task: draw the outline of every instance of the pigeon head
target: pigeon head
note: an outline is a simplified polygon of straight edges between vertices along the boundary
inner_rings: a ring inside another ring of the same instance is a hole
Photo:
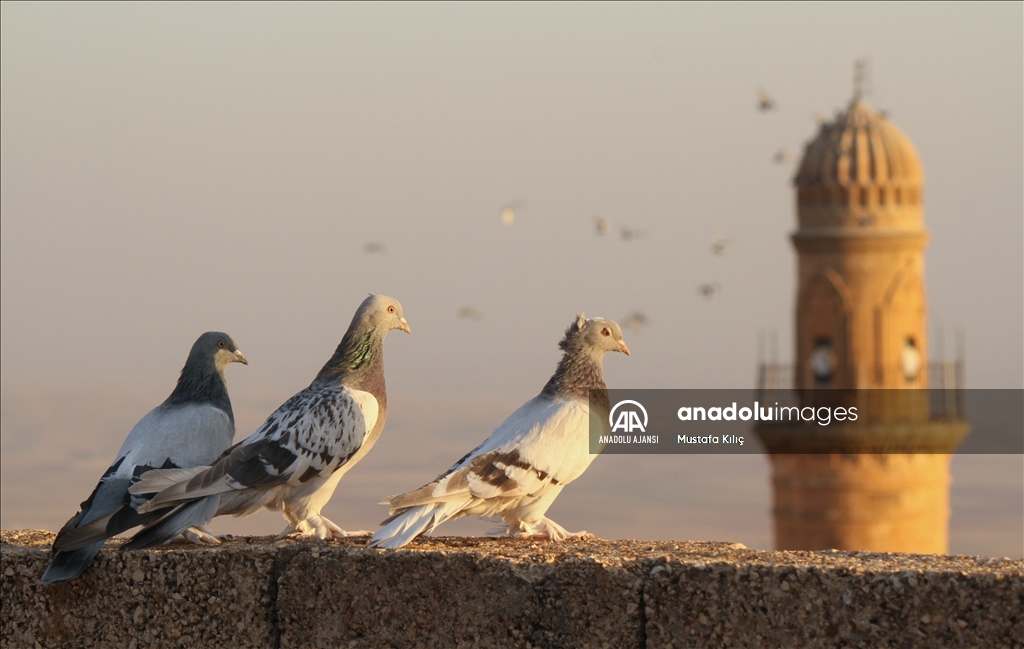
[[[587,319],[582,312],[566,330],[563,338],[558,345],[565,352],[555,371],[541,393],[551,396],[571,396],[588,400],[591,390],[605,391],[605,386],[603,378],[602,361],[606,352],[617,351],[630,355],[629,349],[623,340],[620,326],[614,321],[603,318],[595,318]]]
[[[399,329],[411,334],[411,330],[404,317],[401,304],[394,298],[388,296],[372,294],[365,299],[357,310],[350,329],[357,327],[364,329],[373,329],[385,334],[392,330]]]
[[[233,340],[228,334],[221,332],[206,332],[197,339],[190,352],[186,366],[194,359],[198,361],[211,360],[218,371],[222,371],[229,363],[238,362],[248,365],[247,360],[238,348]]]
[[[168,404],[199,403],[211,403],[226,411],[233,422],[233,417],[225,383],[224,372],[227,365],[234,362],[249,364],[230,336],[222,332],[206,332],[199,337],[193,345],[174,390],[167,400]]]
[[[396,299],[388,296],[372,294],[364,300],[356,311],[351,323],[334,354],[321,370],[314,381],[331,380],[350,373],[369,374],[371,378],[343,378],[346,385],[363,389],[360,385],[383,386],[382,344],[384,338],[391,330],[399,329],[411,334],[411,330],[403,315],[402,307]]]
[[[621,352],[630,355],[630,351],[624,342],[620,326],[613,320],[598,317],[587,319],[582,312],[573,323],[566,329],[564,337],[558,346],[567,352],[580,351],[588,351],[596,355],[600,356],[609,351]]]

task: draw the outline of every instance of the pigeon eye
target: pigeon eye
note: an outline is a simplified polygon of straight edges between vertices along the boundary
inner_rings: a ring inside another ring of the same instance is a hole
[[[225,344],[223,340],[219,340],[221,341],[218,341],[218,347],[220,348],[224,348],[225,346]]]
[[[605,336],[609,336],[610,334],[610,330],[607,328],[603,328],[602,331],[602,335]]]
[[[391,306],[388,306],[387,310],[389,313],[393,313],[395,312],[395,308],[393,305],[389,305]]]

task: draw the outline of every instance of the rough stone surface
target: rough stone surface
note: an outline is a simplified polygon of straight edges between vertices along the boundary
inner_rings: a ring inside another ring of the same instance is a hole
[[[835,647],[1024,647],[1024,562],[973,557],[845,552],[745,552],[729,557],[708,553],[707,558],[667,556],[650,568],[644,587],[647,647]]]
[[[241,649],[271,646],[272,620],[268,617],[275,599],[274,562],[276,551],[271,545],[239,543],[217,548],[171,546],[154,551],[122,554],[117,543],[108,543],[81,578],[64,584],[44,585],[38,580],[47,564],[50,546],[55,535],[47,532],[1,532],[0,537],[0,595],[2,599],[2,643],[4,647],[48,647],[59,648],[84,647],[237,647]]]
[[[657,544],[591,541],[557,544],[509,539],[447,538],[423,540],[398,551],[368,551],[363,548],[304,547],[292,549],[279,583],[279,621],[283,648],[348,646],[357,649],[379,647],[523,647],[636,647],[640,638],[639,608],[640,568],[635,559]]]
[[[400,551],[367,550],[364,537],[337,541],[275,541],[269,537],[232,538],[217,549],[184,545],[137,553],[121,553],[117,541],[107,545],[79,581],[47,587],[39,582],[54,534],[36,531],[0,532],[1,646],[6,647],[347,647],[372,649],[390,647],[771,647],[1024,647],[1024,561],[950,556],[842,552],[766,552],[749,550],[740,544],[615,541],[596,540],[553,544],[509,539],[425,538]]]

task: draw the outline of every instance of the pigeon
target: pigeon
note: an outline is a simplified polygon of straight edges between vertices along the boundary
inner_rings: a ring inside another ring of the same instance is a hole
[[[777,105],[775,101],[763,88],[758,91],[758,110],[765,112],[775,109]]]
[[[264,508],[281,511],[289,526],[279,536],[328,538],[349,536],[356,533],[349,533],[321,515],[321,508],[328,502],[341,478],[370,451],[384,428],[387,406],[383,365],[383,340],[392,329],[411,333],[397,299],[382,295],[371,295],[361,303],[335,352],[310,384],[279,407],[252,435],[225,451],[213,466],[149,472],[131,489],[134,494],[156,494],[140,510],[163,512],[161,520],[136,534],[124,548],[132,551],[161,545],[188,527],[204,524],[217,515],[245,516]]]
[[[597,234],[602,236],[608,233],[612,227],[611,221],[605,217],[595,216],[593,220]]]
[[[635,311],[626,316],[626,317],[623,321],[623,328],[635,332],[641,331],[648,322],[647,316],[641,311]]]
[[[385,245],[380,242],[374,241],[370,241],[365,244],[363,248],[364,252],[368,254],[384,254],[386,251]]]
[[[225,367],[232,362],[248,363],[229,335],[219,332],[206,332],[193,345],[173,391],[166,400],[143,417],[132,429],[115,458],[88,499],[81,503],[80,511],[65,524],[54,541],[49,564],[42,577],[43,583],[57,583],[75,579],[86,569],[107,539],[160,517],[136,512],[146,499],[131,496],[128,489],[144,472],[154,468],[188,468],[213,462],[231,444],[235,431],[234,417],[224,378]],[[220,542],[206,530],[183,530],[196,543],[216,544]]]
[[[607,351],[629,352],[617,323],[603,318],[586,319],[581,313],[567,329],[559,345],[564,354],[555,372],[539,394],[515,411],[487,439],[432,482],[415,491],[395,496],[382,502],[390,505],[390,515],[370,540],[369,547],[401,548],[418,536],[432,531],[445,521],[469,515],[488,516],[500,515],[505,524],[505,533],[511,536],[545,538],[554,541],[585,537],[586,532],[570,533],[544,515],[563,488],[582,474],[594,458],[589,449],[591,394],[597,390],[596,402],[601,422],[607,419],[608,397],[603,377],[602,360]]]
[[[773,156],[773,161],[777,164],[784,164],[792,160],[792,155],[788,150],[784,149],[778,149]]]
[[[698,292],[706,298],[709,299],[713,298],[715,294],[719,291],[720,287],[717,283],[707,283],[709,284],[704,284],[698,287]]]
[[[717,234],[712,236],[711,243],[711,249],[714,254],[723,255],[727,246],[731,241]]]
[[[502,223],[505,227],[509,227],[513,225],[515,220],[515,214],[517,210],[521,209],[526,205],[521,201],[514,201],[507,204],[502,208],[501,215],[501,219]]]
[[[468,305],[460,308],[457,313],[458,319],[467,319],[478,320],[483,316],[473,305]]]
[[[642,233],[638,230],[629,226],[621,226],[620,233],[623,241],[630,241],[641,237]]]

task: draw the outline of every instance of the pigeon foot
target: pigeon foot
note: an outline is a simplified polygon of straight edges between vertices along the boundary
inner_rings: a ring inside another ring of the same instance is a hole
[[[574,532],[569,532],[550,519],[545,517],[537,521],[529,523],[521,520],[510,524],[507,533],[511,537],[535,540],[546,540],[556,542],[567,540],[574,541],[597,538],[592,534],[586,531]]]
[[[277,537],[277,541],[284,538],[303,539],[310,539],[314,538],[324,540],[331,538],[344,538],[358,536],[368,536],[373,533],[367,530],[353,531],[346,531],[336,524],[322,516],[318,516],[297,522],[294,526],[287,526]]]
[[[203,526],[195,526],[185,530],[181,535],[185,540],[194,544],[208,546],[218,546],[222,544],[222,539],[215,535],[207,528]]]
[[[368,536],[372,535],[372,532],[367,530],[351,531],[344,530],[339,526],[328,519],[321,517],[321,520],[334,538],[343,538],[359,536]]]

